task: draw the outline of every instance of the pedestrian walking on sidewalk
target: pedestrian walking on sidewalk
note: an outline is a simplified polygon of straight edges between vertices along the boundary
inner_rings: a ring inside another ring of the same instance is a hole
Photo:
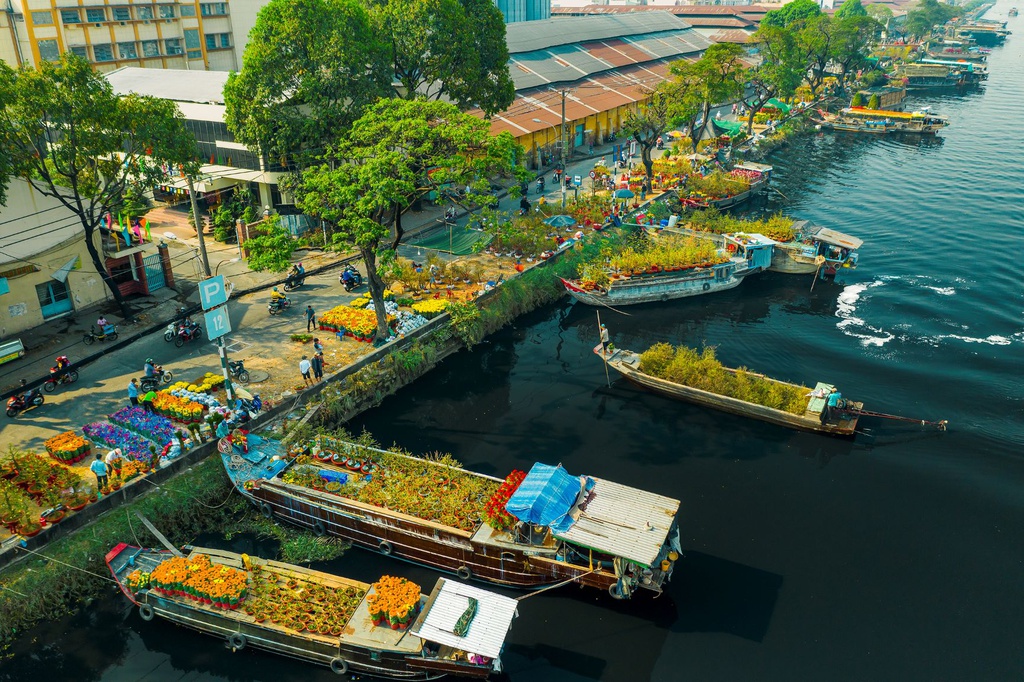
[[[308,332],[316,328],[317,324],[316,323],[315,311],[311,305],[307,305],[306,311],[307,325],[307,332]]]
[[[314,378],[314,382],[319,382],[323,377],[323,358],[322,354],[318,352],[312,358],[310,362]]]
[[[136,378],[132,378],[127,388],[128,396],[131,406],[139,406],[139,390],[138,381]]]
[[[310,374],[311,370],[311,364],[307,357],[303,356],[299,364],[299,370],[304,380],[304,383],[308,386],[313,384]]]

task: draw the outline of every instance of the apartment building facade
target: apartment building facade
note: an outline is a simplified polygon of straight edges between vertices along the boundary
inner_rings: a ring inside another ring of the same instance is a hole
[[[12,66],[38,66],[45,61],[57,61],[63,53],[74,53],[89,61],[97,71],[104,72],[127,66],[151,68],[231,71],[239,68],[229,6],[229,2],[108,0],[0,0],[0,58]]]

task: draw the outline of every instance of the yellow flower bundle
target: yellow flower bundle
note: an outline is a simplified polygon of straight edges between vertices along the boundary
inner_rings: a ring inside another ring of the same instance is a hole
[[[223,608],[234,609],[245,596],[248,580],[248,576],[246,572],[220,564],[213,564],[207,555],[196,554],[189,557],[173,557],[166,560],[156,567],[150,575],[150,583],[158,590],[172,596],[184,596],[197,601]]]
[[[420,586],[404,578],[389,576],[382,576],[380,580],[373,584],[373,591],[366,598],[368,608],[375,625],[387,624],[393,629],[405,629],[416,613],[419,603],[421,592]]]
[[[166,391],[159,391],[152,402],[154,410],[159,413],[176,420],[188,423],[201,420],[205,407],[199,403],[172,395]],[[191,386],[188,390],[193,390],[197,387]]]
[[[446,311],[448,307],[448,300],[444,299],[431,299],[413,303],[412,307],[415,312],[428,319],[430,319]]]
[[[377,330],[376,312],[369,310],[362,310],[353,308],[348,305],[340,305],[327,311],[319,317],[319,322],[322,328],[332,329],[336,331],[343,329],[351,333],[358,338],[372,338]]]
[[[144,474],[147,470],[147,464],[137,460],[132,459],[128,459],[122,463],[121,477],[126,481],[131,479],[138,475]]]
[[[90,454],[90,443],[73,431],[67,431],[44,441],[44,447],[51,456],[61,461],[73,463],[82,459]]]

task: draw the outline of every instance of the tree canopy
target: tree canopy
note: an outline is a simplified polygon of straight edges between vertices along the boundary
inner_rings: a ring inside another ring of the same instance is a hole
[[[920,0],[919,4],[912,10],[908,12],[904,26],[904,30],[911,35],[921,37],[927,36],[935,26],[942,25],[962,12],[962,8],[939,3],[935,0]]]
[[[835,25],[831,45],[832,67],[839,69],[838,80],[840,89],[844,87],[847,76],[852,71],[867,65],[867,47],[871,38],[881,29],[880,25],[873,19],[865,15],[850,15],[834,21]]]
[[[742,46],[730,43],[717,43],[711,45],[697,62],[676,61],[671,65],[670,70],[674,77],[674,95],[669,102],[668,114],[674,123],[689,127],[692,146],[695,152],[709,122],[711,105],[733,101],[742,96],[745,70],[740,61],[746,53]]]
[[[392,259],[403,232],[401,217],[420,198],[449,184],[472,184],[482,195],[489,179],[498,176],[515,176],[518,180],[525,170],[514,164],[515,157],[520,150],[509,133],[491,137],[488,122],[460,112],[453,104],[437,101],[384,99],[371,106],[353,125],[345,139],[320,158],[321,163],[305,170],[296,194],[298,206],[307,214],[320,218],[332,226],[335,245],[357,248],[367,269],[367,279],[377,314],[379,335],[388,335],[383,302],[384,285],[378,267]]]
[[[136,95],[121,97],[114,93],[108,81],[81,58],[66,52],[58,63],[43,62],[39,70],[24,68],[18,71],[0,68],[0,154],[8,175],[24,178],[43,194],[56,199],[77,217],[84,230],[85,244],[97,271],[128,318],[132,315],[95,245],[94,236],[106,216],[122,203],[125,190],[132,185],[149,189],[166,178],[162,163],[188,174],[198,169],[198,149],[173,101]]]
[[[669,102],[673,96],[672,88],[667,84],[663,83],[649,93],[647,100],[628,112],[622,126],[623,131],[635,140],[639,146],[647,177],[649,181],[653,179],[653,160],[651,155],[659,137],[668,129],[669,120],[668,113]]]
[[[835,19],[841,19],[849,17],[864,17],[868,16],[866,8],[862,5],[861,0],[845,0],[842,5],[838,8],[834,14]]]
[[[773,98],[785,98],[793,95],[803,79],[806,68],[804,57],[793,31],[789,28],[761,25],[750,41],[760,44],[761,63],[750,70],[747,75],[749,87],[753,95],[753,100],[750,104],[747,123],[748,134],[751,132],[755,115]]]
[[[821,8],[815,0],[795,0],[778,9],[767,12],[762,19],[759,26],[787,27],[798,21],[805,20],[822,14]]]

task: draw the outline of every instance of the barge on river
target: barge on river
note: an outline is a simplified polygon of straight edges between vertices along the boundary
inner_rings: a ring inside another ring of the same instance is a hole
[[[375,587],[360,582],[288,564],[207,548],[188,548],[187,562],[200,560],[214,567],[224,566],[246,574],[248,595],[235,603],[217,604],[188,584],[174,589],[150,583],[150,576],[164,562],[176,555],[170,551],[140,548],[120,543],[105,556],[107,565],[125,596],[139,607],[139,614],[146,622],[157,616],[183,626],[224,639],[232,651],[251,647],[330,667],[335,673],[362,672],[376,676],[412,680],[432,680],[448,675],[482,679],[502,669],[499,656],[516,610],[517,601],[488,591],[440,578],[429,597],[419,596],[418,614],[411,624],[397,630],[373,618],[368,601]],[[254,611],[247,603],[256,600],[256,590],[272,590],[277,599],[271,612]],[[452,627],[473,598],[477,605],[464,637],[455,636]],[[327,628],[310,625],[322,609],[331,609],[331,618],[339,618]],[[285,620],[288,608],[295,610],[294,620]]]
[[[707,197],[688,197],[680,196],[680,202],[686,209],[701,210],[711,208],[722,210],[734,207],[747,201],[757,195],[767,191],[773,172],[773,166],[752,162],[743,162],[735,165],[732,170],[741,171],[749,180],[749,189],[731,196],[711,198]]]
[[[453,573],[465,580],[473,579],[518,588],[531,589],[571,582],[608,591],[614,598],[629,598],[638,588],[661,593],[681,553],[676,516],[680,501],[595,477],[569,475],[562,467],[537,464],[516,484],[441,463],[324,436],[314,439],[305,455],[292,459],[276,441],[261,441],[250,435],[247,448],[224,438],[219,443],[222,460],[233,485],[268,518],[278,518],[324,535],[336,536],[389,556]],[[388,461],[393,470],[414,471],[419,491],[398,480],[389,488]],[[442,505],[454,502],[459,519],[426,513],[427,505]],[[478,510],[498,507],[508,510],[508,523],[498,524]],[[362,501],[372,483],[378,503]],[[415,514],[394,510],[414,506]],[[531,495],[530,504],[524,504],[521,495]],[[466,482],[464,488],[455,481],[460,475]],[[479,490],[495,491],[488,499]],[[408,495],[423,497],[409,502]]]
[[[862,133],[880,135],[901,133],[933,135],[949,124],[947,119],[933,114],[926,110],[907,112],[869,109],[861,107],[849,107],[836,114],[821,111],[823,128],[836,131]]]
[[[824,278],[834,276],[843,268],[856,268],[859,258],[858,249],[864,244],[861,239],[832,229],[814,225],[806,221],[798,221],[792,226],[797,235],[792,241],[776,243],[769,271],[791,274],[811,274],[819,271]]]
[[[615,349],[609,355],[603,352],[602,345],[594,347],[594,352],[632,384],[667,397],[692,403],[718,410],[794,429],[840,437],[854,437],[859,418],[857,414],[841,410],[835,418],[822,425],[820,416],[825,405],[825,397],[832,385],[819,382],[808,398],[808,404],[803,414],[797,414],[698,389],[659,378],[643,372],[640,368],[640,355],[629,350]],[[850,410],[858,411],[863,409],[863,402],[846,401],[844,407]],[[761,378],[795,388],[804,388],[748,372],[748,376]],[[736,373],[734,369],[725,368],[727,372]]]

